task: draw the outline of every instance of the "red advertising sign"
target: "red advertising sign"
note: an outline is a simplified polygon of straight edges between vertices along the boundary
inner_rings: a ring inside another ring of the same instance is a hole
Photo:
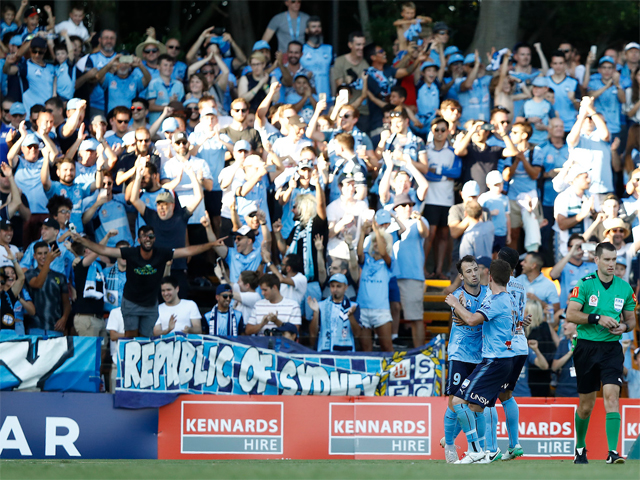
[[[633,444],[640,436],[640,405],[621,405],[622,425],[622,439],[621,452],[623,456],[626,456],[632,448]]]

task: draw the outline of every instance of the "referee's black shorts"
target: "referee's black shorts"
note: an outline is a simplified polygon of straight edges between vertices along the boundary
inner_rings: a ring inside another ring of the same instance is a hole
[[[624,357],[621,344],[617,341],[613,341],[601,342],[579,339],[573,354],[573,360],[577,378],[577,385],[578,393],[585,394],[596,392],[600,390],[601,385],[612,384],[622,386],[623,368]]]

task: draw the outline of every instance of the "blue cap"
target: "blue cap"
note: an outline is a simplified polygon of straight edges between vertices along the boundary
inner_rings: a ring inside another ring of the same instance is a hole
[[[78,101],[79,103],[81,99],[77,98],[70,98],[72,99],[68,100],[66,108],[67,111],[72,110],[74,110],[78,108]]]
[[[298,333],[297,327],[293,324],[288,322],[287,323],[283,323],[281,326],[276,328],[276,331],[284,333],[285,332],[286,332],[297,335]]]
[[[251,148],[251,144],[246,140],[240,140],[235,143],[234,148],[234,153],[243,150],[250,152],[252,150]]]
[[[428,67],[434,67],[439,68],[439,65],[434,62],[433,60],[429,59],[422,63],[421,67],[420,68],[421,71]]]
[[[461,52],[457,46],[449,46],[445,48],[444,53],[445,57],[451,55]]]
[[[485,267],[486,268],[490,268],[490,267],[492,260],[490,257],[486,256],[481,256],[476,258],[476,263]]]
[[[329,283],[333,282],[337,282],[342,283],[346,285],[348,285],[348,283],[347,279],[345,275],[340,273],[336,273],[330,277]]]
[[[219,284],[216,289],[216,295],[219,295],[223,293],[232,291],[232,288],[230,284]]]
[[[465,55],[463,63],[466,64],[471,64],[475,63],[476,58],[474,53],[470,53],[470,54]]]
[[[26,110],[23,104],[19,102],[14,102],[11,106],[9,112],[10,115],[26,115]]]
[[[375,220],[378,225],[382,225],[384,224],[391,223],[391,215],[389,211],[384,209],[379,209],[375,214]]]
[[[15,35],[12,37],[11,38],[9,42],[9,45],[12,45],[20,47],[22,44],[23,43],[22,36],[18,34],[19,35]]]
[[[80,145],[79,147],[79,151],[95,151],[97,150],[98,142],[93,138],[88,138],[84,140],[83,140]]]
[[[175,117],[170,117],[165,119],[162,123],[161,130],[163,133],[168,132],[172,132],[176,131],[179,127],[179,124]]]
[[[619,264],[624,266],[627,267],[627,261],[626,256],[622,255],[620,256],[618,256],[616,260],[616,264]]]
[[[242,217],[249,215],[258,211],[258,209],[257,205],[255,201],[246,201],[246,200],[239,206],[238,210],[238,214],[241,218]]]
[[[449,58],[447,64],[450,65],[457,62],[463,62],[464,60],[464,56],[459,53],[453,53]]]
[[[210,107],[206,106],[208,107],[203,107],[199,110],[201,118],[207,115],[218,115],[218,113],[216,109],[212,107]]]
[[[27,147],[33,145],[38,145],[40,144],[40,140],[38,138],[35,134],[31,133],[26,135],[24,141],[23,139],[22,146],[23,146]]]
[[[549,87],[549,84],[547,78],[543,76],[538,76],[533,80],[532,85],[532,86],[537,87]]]
[[[260,40],[254,43],[252,51],[254,51],[264,49],[271,49],[269,43],[263,40]]]
[[[217,44],[220,51],[223,55],[225,55],[229,52],[230,48],[230,43],[224,40],[223,37],[217,36],[215,36],[211,38],[210,43],[213,44]]]
[[[599,60],[598,64],[601,65],[604,63],[611,63],[612,65],[616,65],[616,63],[612,56],[604,56]]]
[[[189,105],[195,104],[197,105],[199,100],[193,97],[189,98],[190,99],[185,100],[183,104],[185,107]]]
[[[294,81],[298,78],[302,77],[309,81],[309,78],[305,73],[299,72],[295,74],[293,78]]]

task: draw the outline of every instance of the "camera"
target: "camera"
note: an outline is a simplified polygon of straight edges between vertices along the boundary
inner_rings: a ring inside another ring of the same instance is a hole
[[[480,130],[490,131],[494,131],[494,127],[492,124],[488,123],[484,123],[480,128],[482,129]]]
[[[217,27],[213,29],[212,33],[217,36],[222,36],[226,31],[227,30],[223,27]]]
[[[281,337],[283,336],[283,332],[278,330],[278,328],[270,328],[272,329],[267,329],[264,331],[264,335],[266,336],[277,337]]]

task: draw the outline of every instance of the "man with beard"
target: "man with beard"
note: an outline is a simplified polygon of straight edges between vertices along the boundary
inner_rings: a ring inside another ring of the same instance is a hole
[[[306,31],[306,36],[307,40],[302,51],[303,56],[300,60],[301,65],[314,75],[316,91],[319,95],[324,93],[329,99],[331,97],[330,74],[330,68],[333,62],[334,55],[332,46],[327,44],[323,44],[323,40],[321,19],[316,16],[311,16],[307,22]]]
[[[233,297],[233,290],[230,284],[220,284],[216,290],[216,297],[217,303],[210,312],[206,313],[204,316],[209,328],[209,334],[223,336],[236,336],[244,333],[244,320],[241,311],[229,307]]]
[[[251,151],[260,155],[262,152],[262,142],[258,131],[251,127],[246,127],[246,121],[249,111],[249,104],[244,98],[236,98],[231,104],[231,117],[234,119],[230,126],[220,129],[220,140],[226,144],[231,153],[234,149],[233,145],[240,140],[246,140],[251,145]]]
[[[88,55],[79,60],[77,66],[80,71],[85,73],[76,81],[76,92],[88,81],[88,86],[91,117],[105,114],[106,103],[104,90],[98,86],[97,74],[111,59],[115,55],[116,35],[115,31],[106,29],[101,32],[98,42],[99,48],[97,52]]]
[[[72,234],[73,240],[102,256],[125,259],[127,263],[127,281],[124,288],[122,306],[125,330],[125,337],[152,336],[154,326],[159,318],[157,293],[160,287],[166,263],[172,260],[177,260],[202,253],[214,246],[214,243],[173,249],[154,246],[156,237],[153,227],[146,225],[138,230],[139,247],[115,248],[107,247],[90,241],[86,238],[76,234]]]
[[[302,43],[297,41],[293,41],[288,44],[287,54],[288,62],[283,66],[286,68],[281,68],[282,76],[281,82],[284,87],[281,91],[281,102],[284,102],[284,98],[292,92],[294,91],[293,85],[295,76],[301,74],[306,76],[309,80],[312,87],[314,86],[313,77],[313,73],[309,70],[300,64],[300,59],[302,55],[303,47]]]
[[[107,112],[109,112],[118,106],[123,106],[129,108],[133,99],[144,90],[151,80],[151,75],[140,59],[136,57],[131,61],[124,61],[123,55],[117,54],[96,74],[96,78],[106,92],[107,99]]]
[[[275,15],[270,21],[263,35],[262,40],[269,43],[275,33],[277,38],[279,51],[284,51],[288,44],[294,40],[302,41],[304,37],[304,27],[307,23],[309,19],[309,15],[300,11],[301,7],[301,1],[297,0],[286,0],[284,3],[288,11]]]
[[[116,166],[116,184],[119,186],[130,181],[135,175],[136,170],[135,168],[136,162],[140,159],[146,163],[153,164],[157,171],[160,167],[161,161],[159,156],[151,152],[151,138],[149,130],[145,126],[135,130],[135,151],[122,155]]]
[[[366,41],[364,33],[357,31],[349,34],[348,41],[348,45],[350,52],[344,55],[337,57],[331,71],[331,79],[333,83],[332,87],[335,89],[341,85],[346,84],[351,86],[353,93],[352,100],[357,100],[362,93],[362,87],[357,81],[369,67],[369,65],[363,56],[363,52]],[[361,115],[368,117],[369,110],[367,104],[361,104],[358,109]],[[363,127],[365,131],[368,128]]]

